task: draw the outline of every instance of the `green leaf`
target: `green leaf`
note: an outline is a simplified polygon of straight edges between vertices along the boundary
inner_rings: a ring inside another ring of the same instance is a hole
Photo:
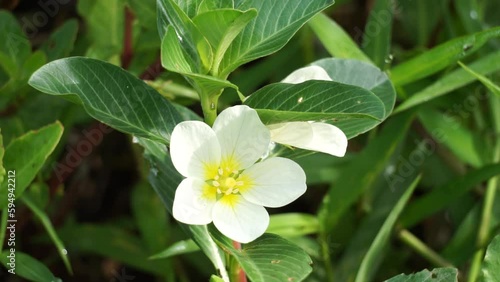
[[[219,9],[202,13],[193,18],[193,22],[197,26],[201,33],[205,36],[212,47],[214,55],[212,70],[214,71],[213,75],[217,77],[219,66],[228,48],[235,38],[250,21],[257,16],[257,11],[254,9],[250,9],[246,11],[242,11],[231,9]]]
[[[60,239],[55,230],[49,218],[45,212],[30,199],[29,195],[25,194],[21,199],[26,206],[31,210],[40,221],[44,227],[46,231],[56,247],[59,254],[68,272],[71,274],[73,273],[71,265],[67,255],[67,251],[63,243]]]
[[[351,59],[355,59],[371,63],[370,58],[366,54],[361,51],[357,45],[345,31],[333,20],[323,14],[317,14],[309,23],[309,24],[327,50],[333,57]]]
[[[397,219],[409,200],[421,178],[419,175],[406,190],[392,210],[385,221],[362,262],[356,277],[355,281],[358,282],[370,281],[370,277],[373,277],[376,271],[377,261],[383,254],[384,249],[389,242],[390,236]]]
[[[101,50],[105,49],[106,53],[100,52],[88,52],[87,55],[97,55],[97,59],[108,60],[119,55],[122,51],[124,39],[123,38],[124,34],[123,30],[124,24],[125,4],[123,0],[111,0],[107,1],[90,0],[78,2],[78,13],[85,19],[87,30],[86,34],[90,37],[92,44],[92,50]]]
[[[438,268],[431,271],[426,270],[413,274],[409,275],[401,274],[385,281],[386,282],[458,282],[458,270],[454,268]]]
[[[449,116],[434,109],[430,108],[424,112],[420,112],[418,116],[424,126],[439,143],[443,143],[445,145],[460,159],[476,168],[481,166],[484,162],[480,150],[483,148],[484,144],[480,137],[464,126],[457,120]]]
[[[370,64],[356,60],[346,59],[340,59],[330,58],[314,62],[313,64],[321,67],[326,70],[331,79],[336,82],[357,86],[361,87],[372,92],[383,102],[385,113],[383,117],[380,121],[365,119],[352,119],[340,120],[336,125],[343,130],[349,138],[354,137],[371,129],[387,118],[392,112],[396,99],[396,93],[392,84],[386,74],[376,67]]]
[[[427,194],[416,199],[411,203],[408,206],[401,217],[401,224],[406,228],[410,228],[422,220],[450,205],[451,204],[477,185],[499,174],[500,174],[500,164],[492,164],[479,168],[453,180],[441,187],[437,187]]]
[[[12,14],[4,10],[0,10],[0,38],[3,38],[0,42],[0,66],[12,76],[14,74],[19,71],[24,62],[31,52],[31,46],[29,41],[26,37],[16,19]]]
[[[377,0],[374,5],[371,11],[367,22],[364,29],[362,45],[364,52],[372,59],[374,64],[380,68],[382,68],[387,64],[386,60],[388,60],[390,55],[392,31],[393,15],[392,11],[393,1],[389,0]]]
[[[500,87],[494,83],[486,77],[480,74],[469,68],[460,62],[458,62],[461,67],[469,73],[475,77],[485,86],[493,93],[498,96],[500,96]]]
[[[156,1],[132,0],[126,0],[127,4],[131,7],[131,9],[134,13],[134,14],[138,19],[140,25],[147,29],[154,29],[155,33],[157,28],[156,23]]]
[[[167,0],[157,0],[157,25],[160,38],[163,38],[165,34],[167,26],[171,25],[170,24],[169,18],[166,10],[168,6]],[[188,16],[186,17],[192,18],[198,13],[199,7],[201,7],[202,2],[206,2],[203,0],[192,0],[188,1],[182,0],[175,0],[174,3]],[[209,2],[222,2],[220,1],[215,1],[209,0]],[[224,0],[225,3],[228,0]],[[231,6],[227,8],[232,8]]]
[[[297,84],[277,83],[268,85],[259,90],[251,95],[245,100],[245,104],[256,109],[262,121],[267,124],[294,121],[305,121],[330,120],[353,118],[353,117],[380,120],[385,116],[385,110],[382,101],[375,95],[371,92],[360,87],[335,82],[327,81],[312,80]]]
[[[481,281],[487,282],[490,281],[500,281],[500,235],[497,235],[492,241],[488,247],[486,253],[484,260],[482,264],[481,271],[482,272]]]
[[[196,73],[196,67],[193,63],[188,61],[188,56],[180,44],[175,31],[170,25],[166,31],[165,37],[162,42],[161,60],[163,66],[168,70],[179,73],[186,77],[186,78],[198,92],[199,96],[201,93],[218,94],[223,89],[227,87],[238,89],[238,87],[226,80],[220,79],[210,76]]]
[[[210,282],[225,282],[222,278],[218,277],[219,276],[212,275],[209,281]]]
[[[224,8],[230,9],[234,8],[234,0],[221,0],[217,1],[209,0],[202,0],[200,4],[199,5],[197,13],[199,14],[201,13],[210,11],[218,9],[226,9]]]
[[[52,61],[60,58],[67,57],[73,49],[77,34],[78,30],[78,22],[73,19],[67,21],[50,35],[49,39],[44,42],[40,48],[47,56],[48,61]]]
[[[59,234],[63,241],[67,242],[69,253],[82,254],[95,254],[121,262],[141,270],[149,272],[153,274],[164,276],[168,276],[170,271],[174,271],[163,261],[148,260],[149,254],[145,248],[143,242],[138,238],[123,230],[112,226],[102,225],[79,224],[67,226],[58,230]],[[77,240],[74,238],[80,238]]]
[[[400,12],[398,24],[399,24],[404,28],[404,32],[408,35],[406,39],[419,46],[427,46],[430,39],[440,21],[440,16],[442,12],[441,5],[438,5],[434,0],[423,0],[419,1],[397,1]]]
[[[175,36],[179,46],[183,51],[185,60],[187,60],[192,68],[191,72],[196,73],[206,74],[211,68],[213,60],[213,53],[208,41],[189,17],[177,3],[173,0],[158,0],[158,13],[165,14],[170,24],[167,29],[173,28],[175,32]],[[169,50],[161,50],[164,52],[169,52]],[[166,46],[162,44],[162,49]],[[163,30],[166,27],[162,27]],[[165,37],[168,32],[166,32]]]
[[[157,252],[165,248],[167,244],[167,240],[169,232],[168,220],[167,215],[164,210],[162,202],[147,182],[140,182],[134,189],[131,196],[131,205],[136,224],[143,239],[147,247],[148,252],[151,253]]]
[[[312,260],[303,249],[276,235],[266,233],[251,243],[245,244],[241,250],[238,250],[233,247],[232,241],[221,234],[213,227],[210,231],[212,235],[222,248],[236,259],[251,281],[256,282],[302,281],[312,270],[311,266]]]
[[[266,231],[268,233],[274,233],[284,237],[294,237],[312,234],[317,233],[319,229],[319,223],[317,217],[309,214],[297,213],[287,213],[285,214],[278,214],[270,216],[270,222],[268,227]]]
[[[41,282],[58,282],[62,280],[56,278],[46,266],[42,263],[36,259],[27,254],[17,251],[13,254],[15,254],[15,274],[26,279],[30,281]],[[3,265],[8,269],[10,269],[9,263],[9,259],[10,258],[6,257],[12,253],[3,252],[0,259]]]
[[[451,92],[476,80],[476,77],[472,75],[463,69],[457,69],[447,74],[431,85],[411,96],[396,108],[393,113],[398,113],[434,99]],[[499,70],[500,70],[500,65],[496,62],[500,61],[500,51],[489,54],[478,59],[469,65],[470,69],[471,69],[478,74],[487,75]]]
[[[59,121],[38,130],[31,131],[15,139],[6,147],[3,162],[6,164],[9,171],[15,171],[16,188],[15,193],[16,198],[19,198],[35,177],[38,172],[42,167],[45,161],[55,148],[61,138],[63,131],[63,127]],[[7,184],[4,182],[1,187],[0,194],[2,194],[2,201],[6,201],[7,189]]]
[[[381,133],[375,138],[349,163],[343,166],[339,172],[339,177],[329,190],[320,207],[318,215],[322,228],[321,232],[325,234],[332,230],[346,210],[357,200],[360,195],[373,185],[375,180],[384,170],[390,158],[405,135],[408,127],[412,119],[412,115],[407,114],[397,119],[393,119],[387,122]]]
[[[163,144],[149,140],[139,138],[139,144],[145,148],[144,155],[149,162],[151,167],[148,179],[154,189],[160,197],[167,210],[171,214],[176,189],[183,178],[174,168],[166,148]],[[182,229],[188,233],[212,262],[215,267],[220,271],[225,271],[225,265],[223,259],[223,253],[217,246],[210,236],[205,225],[186,225],[179,223]]]
[[[150,257],[149,259],[162,259],[171,257],[184,254],[195,252],[200,250],[200,248],[194,241],[189,239],[190,240],[183,240],[175,243],[170,246],[166,249]]]
[[[490,38],[500,37],[500,27],[496,27],[484,31],[454,39],[448,41],[435,47],[434,48],[395,67],[391,71],[391,79],[395,86],[401,86],[418,80],[433,74],[455,63],[459,60],[468,56],[476,51],[486,43]]]
[[[218,72],[220,77],[226,77],[239,66],[243,64],[264,56],[274,53],[283,47],[299,29],[303,25],[313,16],[334,3],[334,0],[317,0],[309,1],[306,6],[302,0],[276,1],[246,0],[239,3],[236,8],[240,10],[246,10],[254,8],[258,11],[257,17],[248,24],[243,30],[234,40],[228,49],[221,64]]]
[[[174,127],[181,119],[180,115],[170,103],[144,82],[118,67],[108,63],[88,58],[74,57],[52,62],[44,66],[33,74],[29,82],[31,86],[43,92],[53,95],[63,95],[74,94],[80,99],[76,100],[82,103],[87,112],[96,119],[118,130],[141,137],[149,138],[164,143],[169,143],[170,135]]]

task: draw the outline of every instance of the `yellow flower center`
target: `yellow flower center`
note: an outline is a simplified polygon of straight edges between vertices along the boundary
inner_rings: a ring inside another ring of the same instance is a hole
[[[220,166],[211,165],[206,167],[206,176],[207,192],[210,191],[207,195],[209,194],[215,196],[218,201],[223,198],[228,200],[233,199],[232,195],[233,196],[239,195],[240,191],[241,191],[250,187],[251,183],[250,179],[242,174],[238,169],[239,165],[237,163],[229,161],[223,161]]]
[[[244,182],[238,179],[239,177],[239,171],[226,167],[226,169],[218,168],[217,175],[212,179],[207,182],[212,186],[216,188],[217,194],[222,195],[227,195],[240,193],[238,187],[243,186]]]

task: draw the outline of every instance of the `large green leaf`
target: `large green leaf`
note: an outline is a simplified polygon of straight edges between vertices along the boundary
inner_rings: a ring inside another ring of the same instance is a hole
[[[351,119],[341,120],[335,125],[343,130],[349,138],[365,132],[373,128],[390,115],[394,106],[396,98],[396,93],[392,84],[387,75],[378,68],[368,63],[356,60],[328,58],[314,62],[313,64],[321,67],[326,70],[331,79],[336,82],[357,86],[361,87],[372,92],[383,102],[385,113],[382,119],[378,121],[365,119]]]
[[[139,139],[139,144],[145,148],[144,155],[150,164],[150,171],[148,179],[154,189],[160,197],[168,212],[172,214],[172,207],[176,189],[183,178],[174,168],[169,155],[164,144],[145,139]],[[222,252],[211,238],[205,225],[189,225],[180,224],[184,231],[186,231],[200,247],[212,262],[215,267],[220,271],[225,271],[225,265],[223,261],[223,256]]]
[[[360,49],[347,33],[343,30],[341,26],[324,14],[317,14],[309,23],[309,24],[327,50],[333,57],[351,59],[355,59],[372,63],[371,62],[370,58],[364,53]]]
[[[31,131],[18,138],[14,139],[5,149],[5,155],[3,160],[9,171],[15,171],[15,195],[17,199],[20,196],[32,181],[58,143],[63,133],[63,126],[58,121],[52,124],[35,131]],[[0,192],[2,201],[6,201],[7,189],[7,184],[5,181],[0,188]]]
[[[302,25],[303,25],[313,16],[334,3],[334,0],[312,0],[307,2],[307,4],[300,0],[278,1],[247,0],[238,2],[236,8],[240,10],[246,10],[254,8],[258,11],[257,17],[248,24],[243,30],[234,40],[228,49],[220,66],[219,71],[220,77],[225,77],[239,66],[245,63],[270,54],[279,50],[286,44]]]
[[[67,21],[60,27],[52,33],[48,39],[44,42],[40,48],[40,50],[44,51],[47,56],[47,60],[50,61],[68,56],[72,50],[75,42],[78,30],[78,22],[73,19]]]
[[[488,247],[486,253],[484,260],[482,264],[481,273],[482,271],[481,281],[487,282],[492,281],[500,281],[500,235],[497,235],[492,241]]]
[[[241,250],[235,249],[231,240],[221,234],[213,227],[210,232],[223,249],[235,258],[243,269],[252,282],[270,282],[293,281],[302,281],[312,270],[311,266],[312,261],[304,250],[290,242],[276,235],[267,233],[250,243],[244,245]]]
[[[120,68],[108,63],[88,58],[74,57],[51,62],[35,72],[29,81],[30,85],[43,92],[53,95],[64,95],[73,94],[77,96],[89,114],[99,120],[118,130],[141,137],[149,138],[164,143],[169,143],[170,135],[174,127],[181,119],[180,115],[172,105],[152,88],[139,79]]]
[[[399,86],[410,83],[435,73],[441,70],[476,51],[481,47],[490,39],[500,36],[500,27],[496,27],[488,30],[450,40],[434,48],[395,67],[391,71],[391,78],[394,85]]]
[[[402,274],[399,275],[385,281],[386,282],[458,282],[458,270],[454,268],[438,268],[431,271],[426,270],[413,274],[408,275]]]
[[[401,142],[412,119],[412,115],[408,114],[397,119],[390,120],[379,135],[368,144],[361,153],[356,156],[351,162],[343,166],[339,173],[339,177],[332,186],[328,192],[321,205],[318,215],[323,233],[327,233],[332,230],[346,210],[357,200],[360,195],[373,185],[374,181],[384,170],[386,165],[399,143]]]
[[[382,101],[375,95],[371,92],[360,87],[329,81],[324,81],[312,80],[297,84],[277,83],[266,86],[251,95],[245,100],[245,104],[256,109],[260,117],[265,124],[294,121],[332,120],[348,118],[365,118],[379,120],[383,119],[385,115],[385,110]]]
[[[477,78],[463,69],[459,68],[447,74],[431,85],[411,96],[401,104],[394,110],[394,114],[400,112],[429,101],[451,92],[476,80]],[[500,70],[500,65],[496,62],[500,61],[500,50],[489,54],[478,59],[469,65],[469,68],[481,75],[487,75]]]
[[[356,277],[355,281],[358,282],[371,281],[370,277],[373,277],[374,274],[378,265],[376,263],[383,254],[384,249],[387,245],[389,241],[391,233],[398,218],[414,191],[420,180],[420,175],[412,183],[401,197],[390,213],[385,221],[362,262]]]
[[[14,253],[15,257],[15,274],[30,281],[39,282],[58,282],[62,280],[56,278],[46,266],[41,262],[27,254],[18,251]],[[4,266],[8,269],[10,269],[8,256],[12,253],[5,252],[1,254],[0,260]]]

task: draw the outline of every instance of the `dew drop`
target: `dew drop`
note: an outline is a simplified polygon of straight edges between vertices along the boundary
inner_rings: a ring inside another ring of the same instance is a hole
[[[472,44],[464,44],[463,47],[463,51],[466,52],[474,47],[473,46]]]
[[[359,100],[358,99],[357,104],[361,104],[361,101]]]
[[[135,136],[133,136],[132,142],[136,144],[139,143],[139,139]]]
[[[62,249],[61,251],[63,255],[67,255],[68,253],[66,249]]]
[[[153,167],[152,169],[151,167],[151,171],[155,177],[156,175],[157,177],[158,171],[158,169]]]
[[[215,103],[212,102],[210,105],[210,109],[214,110],[215,108]]]
[[[297,101],[298,103],[302,103],[304,99],[303,97],[299,97]]]
[[[472,11],[471,9],[470,14],[471,19],[475,19],[474,20],[478,18],[478,16],[477,11],[473,10]]]
[[[392,62],[394,58],[395,57],[391,54],[389,54],[385,59],[385,63],[388,64]]]

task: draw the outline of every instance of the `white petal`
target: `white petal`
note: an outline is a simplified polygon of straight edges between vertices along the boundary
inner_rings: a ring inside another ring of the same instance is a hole
[[[188,224],[198,224],[196,225],[209,224],[212,220],[212,210],[216,201],[216,193],[215,188],[207,185],[202,181],[194,178],[187,178],[180,183],[176,191],[173,206],[173,215],[176,220]]]
[[[206,179],[207,169],[220,164],[221,149],[214,131],[205,123],[198,121],[186,121],[178,124],[174,129],[171,136],[170,149],[172,161],[176,169],[185,177],[193,177],[201,179]]]
[[[290,203],[306,192],[306,176],[302,168],[295,162],[286,158],[274,157],[258,163],[247,169],[242,173],[241,178],[250,181],[249,186],[239,190],[241,194],[248,201],[258,205],[262,205],[268,207],[280,207]]]
[[[342,130],[335,126],[330,124],[318,122],[319,123],[311,123],[312,128],[313,132],[313,138],[311,142],[305,145],[304,149],[316,151],[326,153],[335,156],[342,157],[345,155],[348,143],[347,137]]]
[[[282,81],[283,83],[298,84],[307,81],[312,80],[316,80],[333,81],[324,69],[318,66],[309,66],[307,67],[301,68],[293,72],[284,79]]]
[[[222,155],[222,161],[234,162],[238,169],[243,169],[255,163],[267,150],[270,140],[270,135],[269,131],[261,121],[256,111],[247,106],[240,105],[228,108],[221,112],[214,124],[213,128],[217,135],[221,147]]]
[[[263,234],[269,225],[269,216],[264,207],[252,204],[239,195],[234,194],[227,196],[225,196],[216,203],[213,209],[213,223],[220,232],[231,239],[238,242],[245,243],[251,242]]]
[[[338,128],[330,124],[318,122],[313,123],[307,122],[292,122],[288,123],[268,126],[271,130],[271,138],[274,142],[291,146],[304,149],[326,153],[334,156],[343,157],[346,151],[348,142],[345,134]]]
[[[286,122],[288,123],[283,123],[267,125],[268,129],[270,129],[271,137],[271,141],[278,143],[285,144],[297,143],[302,144],[311,142],[313,137],[313,133],[312,128],[309,122]]]

